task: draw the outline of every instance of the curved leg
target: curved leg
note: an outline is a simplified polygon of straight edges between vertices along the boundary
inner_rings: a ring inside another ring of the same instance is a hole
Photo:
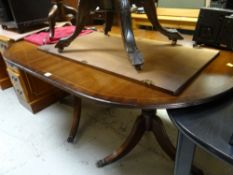
[[[67,140],[69,143],[73,142],[77,132],[78,128],[81,115],[81,99],[77,97],[74,97],[74,104],[73,109],[74,107],[73,118],[72,125],[69,136]]]
[[[116,150],[110,155],[101,160],[98,161],[96,165],[99,167],[102,167],[106,165],[116,161],[124,156],[130,152],[137,144],[140,140],[144,133],[145,129],[145,121],[142,115],[140,115],[137,119],[130,134],[123,144]]]
[[[78,13],[76,15],[76,28],[74,32],[71,36],[64,38],[60,39],[60,40],[55,46],[57,49],[58,47],[59,52],[62,52],[64,48],[65,47],[69,46],[72,41],[80,34],[85,25],[87,19],[90,15],[91,10],[94,10],[96,8],[97,2],[98,1],[88,0],[80,0],[79,2],[78,9]]]
[[[113,11],[107,11],[106,14],[106,18],[104,28],[104,34],[107,35],[108,35],[108,32],[111,31],[112,25],[113,25],[114,13]]]
[[[105,19],[104,30],[104,34],[107,35],[108,35],[108,32],[111,31],[112,25],[113,25],[114,15],[115,8],[114,7],[114,0],[104,0],[106,1],[102,0],[104,1],[100,1],[100,7],[104,9],[105,9],[106,18]]]
[[[54,32],[55,28],[56,18],[58,11],[58,6],[55,4],[54,4],[49,12],[48,17],[49,26],[50,32],[49,37],[52,38],[54,37]]]
[[[174,161],[175,159],[175,155],[176,149],[171,142],[168,136],[164,126],[160,118],[155,115],[153,116],[152,125],[152,131],[156,138],[158,142],[161,147],[170,158]]]
[[[71,18],[71,21],[72,25],[75,25],[76,19],[75,19],[77,15],[77,10],[75,8],[65,5],[64,4],[64,8],[65,14],[66,14],[70,17],[68,18]],[[71,17],[69,16],[72,15]]]
[[[153,0],[139,0],[141,1],[145,11],[149,20],[152,24],[154,28],[161,32],[163,34],[168,37],[168,39],[173,41],[174,43],[175,44],[177,40],[181,40],[184,38],[176,31],[178,30],[172,29],[166,29],[161,26],[158,20],[157,13],[155,5],[155,1]]]
[[[120,14],[120,19],[122,31],[122,36],[125,48],[132,63],[136,68],[140,70],[143,63],[144,63],[144,59],[142,54],[140,52],[136,45],[132,29],[131,19],[130,8],[130,4],[128,0],[115,0],[115,6],[118,8],[116,9]]]
[[[115,161],[116,161],[124,156],[130,152],[137,144],[139,142],[145,131],[151,131],[153,132],[161,147],[169,157],[173,160],[175,160],[175,154],[176,150],[172,143],[171,142],[167,134],[163,124],[161,120],[158,116],[155,115],[156,111],[154,110],[142,110],[142,113],[137,119],[130,134],[126,140],[121,146],[121,147],[115,150],[112,154],[97,162],[97,167],[102,167]],[[195,175],[203,175],[203,172],[199,169],[194,166],[192,166],[192,174]]]

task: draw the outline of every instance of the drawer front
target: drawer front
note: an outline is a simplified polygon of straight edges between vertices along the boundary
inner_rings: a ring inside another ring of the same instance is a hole
[[[0,52],[3,53],[5,49],[9,46],[9,43],[4,41],[0,40]]]
[[[21,79],[20,75],[16,73],[15,74],[12,70],[8,69],[7,68],[8,73],[14,88],[16,93],[19,98],[23,99],[23,100],[28,102],[30,100],[27,97],[25,90],[23,86],[23,81]]]
[[[8,62],[7,63],[7,70],[13,85],[14,86],[17,93],[20,96],[28,102],[30,102],[43,96],[49,94],[55,90],[56,90],[55,87],[54,87],[47,83],[19,69],[15,65]]]
[[[20,71],[14,64],[7,62],[6,63],[7,68],[9,68],[10,69],[16,73],[20,73]]]

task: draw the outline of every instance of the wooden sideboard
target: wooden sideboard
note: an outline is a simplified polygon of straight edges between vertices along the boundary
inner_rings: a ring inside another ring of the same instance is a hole
[[[6,66],[3,59],[1,54],[5,48],[7,44],[9,41],[9,39],[5,37],[0,36],[0,89],[2,89],[3,90],[8,88],[12,86],[11,82],[7,74],[6,67]]]
[[[56,88],[35,77],[32,76],[25,72],[20,70],[14,66],[9,64],[6,64],[1,56],[0,57],[0,85],[1,89],[5,89],[10,87],[13,85],[14,88],[17,96],[21,104],[31,111],[31,112],[35,113],[46,107],[51,104],[57,101],[60,97],[64,95],[64,93]],[[0,36],[0,52],[3,53],[5,49],[7,49],[9,45],[11,45],[12,41],[9,38]]]
[[[11,82],[7,74],[6,70],[6,66],[0,53],[0,88],[3,90],[8,88],[12,86]]]
[[[3,90],[8,88],[12,86],[11,82],[8,76],[6,71],[6,67],[1,55],[0,56],[0,88]]]
[[[31,112],[35,113],[55,102],[62,96],[64,96],[64,92],[63,92],[39,79],[30,75],[27,73],[18,69],[12,65],[8,64],[6,65],[1,55],[6,48],[10,45],[12,41],[8,38],[0,35],[0,89],[2,89],[3,90],[13,86],[15,90],[17,96],[21,104],[31,111]],[[78,1],[74,0],[64,0],[65,3],[74,7],[76,7]]]
[[[55,102],[61,97],[62,97],[62,92],[56,88],[35,77],[34,77],[27,73],[23,71],[8,63],[7,64],[7,71],[14,88],[19,101],[24,106],[32,112],[35,113]]]
[[[164,27],[180,29],[191,30],[195,30],[195,28],[198,18],[199,13],[199,9],[189,9],[169,8],[157,8],[158,18],[160,22],[160,24]],[[145,26],[152,26],[147,17],[146,14],[141,14],[133,13],[131,14],[133,25],[134,27]]]

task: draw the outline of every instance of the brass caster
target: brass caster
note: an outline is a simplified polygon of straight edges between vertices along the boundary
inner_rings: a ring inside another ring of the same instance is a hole
[[[69,143],[73,143],[74,139],[73,137],[69,136],[67,139],[68,144]]]
[[[59,46],[58,51],[60,53],[62,53],[64,49],[63,47],[60,48]]]
[[[177,40],[172,40],[171,46],[172,44],[173,46],[177,44]]]
[[[97,160],[96,166],[99,168],[104,167],[106,164],[104,160],[99,160],[98,162]]]
[[[138,65],[134,65],[134,66],[137,71],[141,71],[142,69],[142,65],[140,64]]]

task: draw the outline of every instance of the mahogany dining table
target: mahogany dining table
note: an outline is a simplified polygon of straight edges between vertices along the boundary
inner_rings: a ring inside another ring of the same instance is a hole
[[[146,131],[152,131],[160,146],[171,159],[175,161],[175,148],[171,142],[160,117],[156,114],[156,110],[163,108],[167,109],[193,106],[217,100],[233,90],[233,85],[233,55],[232,51],[221,50],[219,55],[200,72],[185,88],[180,94],[174,95],[167,93],[155,88],[151,88],[140,83],[126,79],[75,61],[46,53],[40,50],[34,45],[25,41],[13,42],[3,55],[6,62],[15,66],[22,70],[35,76],[75,96],[75,103],[73,121],[68,141],[72,142],[76,134],[78,127],[80,117],[81,105],[81,101],[79,97],[87,98],[100,103],[104,103],[111,106],[118,106],[126,108],[134,108],[141,109],[141,113],[135,122],[130,134],[122,145],[111,154],[103,159],[97,162],[97,166],[101,167],[113,162],[121,158],[127,154],[135,147]],[[137,29],[134,32],[137,39],[146,38],[156,40],[167,40],[167,38],[154,31],[148,31]],[[179,42],[179,44],[192,46],[192,35],[184,35],[184,40]],[[193,174],[203,174],[198,168],[193,167]],[[119,34],[119,28],[112,28],[111,34]]]

